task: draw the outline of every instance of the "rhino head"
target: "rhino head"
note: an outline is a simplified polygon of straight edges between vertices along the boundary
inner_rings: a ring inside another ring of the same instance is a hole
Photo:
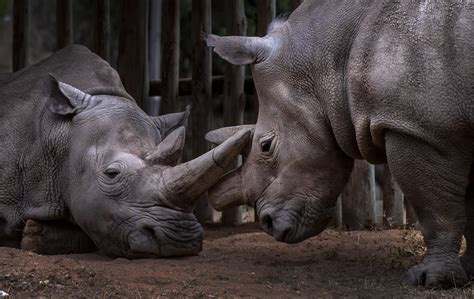
[[[132,258],[177,256],[198,254],[202,246],[203,231],[192,212],[195,200],[221,177],[225,168],[240,152],[247,142],[249,131],[236,135],[217,148],[189,162],[177,165],[185,140],[185,125],[190,111],[155,117],[148,116],[130,99],[109,95],[90,95],[65,83],[57,82],[61,95],[51,99],[50,109],[57,118],[65,120],[62,124],[69,127],[69,154],[63,172],[62,184],[68,188],[62,194],[72,219],[94,242],[99,249],[108,255]]]
[[[277,240],[289,243],[295,243],[317,234],[325,228],[331,218],[337,198],[347,181],[354,161],[344,154],[337,144],[330,124],[318,102],[322,95],[318,94],[311,76],[306,76],[311,66],[305,62],[308,58],[298,54],[295,50],[289,28],[284,24],[277,24],[273,26],[265,37],[248,37],[208,35],[204,37],[208,46],[213,47],[215,52],[230,63],[238,65],[250,64],[260,107],[257,123],[253,128],[253,136],[243,164],[239,169],[228,174],[209,191],[211,203],[216,209],[221,210],[233,205],[246,204],[255,206],[262,228]],[[205,139],[218,145],[240,130],[249,130],[248,126],[222,128],[208,133]]]

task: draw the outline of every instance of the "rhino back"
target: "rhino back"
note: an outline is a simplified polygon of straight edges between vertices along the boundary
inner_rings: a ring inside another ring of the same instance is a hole
[[[378,162],[376,157],[381,157],[384,145],[383,134],[385,130],[393,130],[414,136],[442,149],[452,146],[467,146],[472,151],[474,136],[474,4],[469,1],[387,1],[374,4],[366,15],[354,40],[347,67],[349,108],[356,133],[357,143],[363,157],[371,161]]]

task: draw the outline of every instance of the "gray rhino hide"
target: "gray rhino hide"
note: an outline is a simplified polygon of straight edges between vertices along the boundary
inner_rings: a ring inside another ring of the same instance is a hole
[[[44,220],[65,218],[69,217],[62,201],[58,201],[62,183],[53,160],[58,159],[65,159],[65,154],[47,139],[58,132],[58,127],[43,127],[41,116],[45,114],[47,107],[46,102],[52,97],[62,97],[54,81],[43,74],[52,74],[59,80],[72,85],[93,95],[98,94],[115,95],[134,100],[125,90],[116,71],[109,64],[92,53],[86,47],[75,46],[65,48],[41,62],[33,66],[14,73],[10,78],[0,84],[0,186],[0,246],[19,246],[23,226],[28,218]],[[40,144],[37,140],[38,135],[45,139]],[[48,120],[61,123],[61,118]],[[32,168],[36,171],[25,171]]]

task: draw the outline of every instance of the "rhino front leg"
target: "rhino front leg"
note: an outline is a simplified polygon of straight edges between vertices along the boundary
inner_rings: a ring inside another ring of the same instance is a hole
[[[452,149],[441,152],[419,140],[402,134],[387,132],[386,139],[387,159],[394,176],[409,199],[418,217],[426,246],[427,251],[421,263],[409,269],[402,279],[402,283],[410,285],[423,285],[429,288],[439,288],[460,287],[467,283],[468,279],[458,257],[463,232],[466,224],[465,201],[465,196],[469,175],[469,166],[470,158],[468,159],[461,149]]]
[[[97,249],[91,239],[78,227],[65,221],[36,221],[31,219],[27,221],[23,231],[23,235],[21,243],[21,249],[28,250],[41,254],[49,255],[56,254],[65,254],[90,252]]]
[[[466,241],[467,246],[464,255],[460,257],[460,261],[469,278],[474,280],[474,162],[471,166],[470,177],[470,182],[466,194],[466,214],[467,218],[465,231],[464,234]]]

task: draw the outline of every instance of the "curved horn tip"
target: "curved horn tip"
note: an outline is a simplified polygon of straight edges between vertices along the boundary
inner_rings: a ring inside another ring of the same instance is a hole
[[[206,32],[202,32],[201,35],[202,40],[203,40],[205,45],[208,47],[212,47],[216,46],[217,37],[219,36]]]
[[[238,130],[234,135],[229,138],[226,142],[228,141],[228,142],[236,145],[241,146],[245,145],[249,140],[251,135],[251,130],[247,129],[241,129],[243,130]]]
[[[245,130],[249,130],[253,135],[253,133],[255,129],[255,125],[241,125],[237,126],[225,127],[206,132],[208,133],[205,135],[205,140],[213,144],[220,144],[224,142],[237,133],[237,132]]]

